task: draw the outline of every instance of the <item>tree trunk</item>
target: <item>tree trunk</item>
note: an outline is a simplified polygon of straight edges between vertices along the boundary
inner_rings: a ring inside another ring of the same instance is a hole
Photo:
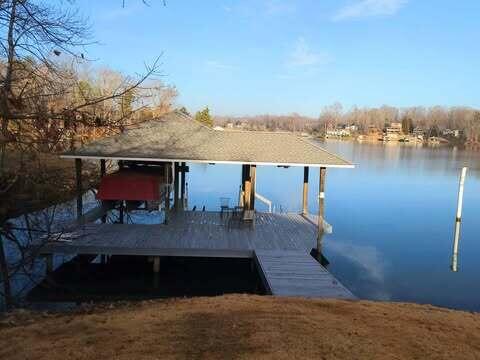
[[[4,83],[2,87],[1,114],[1,134],[3,138],[0,149],[0,175],[4,171],[6,147],[8,136],[8,126],[10,114],[8,99],[11,92],[12,75],[15,51],[15,44],[13,36],[16,16],[16,12],[17,0],[13,0],[10,15],[7,39],[8,44],[7,55],[7,65]]]

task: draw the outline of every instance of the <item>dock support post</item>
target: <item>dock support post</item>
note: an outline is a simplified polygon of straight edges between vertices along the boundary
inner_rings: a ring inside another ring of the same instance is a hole
[[[180,173],[179,168],[179,164],[180,163],[176,162],[174,164],[174,210],[177,211],[178,211],[179,207],[179,179]]]
[[[251,188],[252,186],[250,176],[250,165],[244,165],[245,167],[244,180],[243,185],[244,191],[243,202],[243,206],[245,210],[250,210],[251,208]]]
[[[254,210],[255,208],[255,202],[256,182],[256,165],[251,165],[250,168],[250,175],[251,189],[250,198],[251,196],[250,203],[250,210]]]
[[[247,174],[247,165],[242,165],[241,182],[240,197],[239,206],[244,207],[245,205],[245,188],[247,177],[246,172]]]
[[[458,272],[458,248],[460,235],[461,217],[462,217],[463,199],[464,187],[466,175],[468,168],[463,166],[460,177],[459,186],[458,196],[457,209],[455,224],[454,238],[452,255],[451,268],[452,272]]]
[[[305,165],[304,169],[303,188],[302,210],[302,215],[307,215],[308,213],[308,191],[309,171],[309,167]]]
[[[154,275],[153,284],[154,288],[158,288],[159,282],[160,263],[160,257],[156,256],[154,257],[153,258],[153,271]]]
[[[322,249],[322,243],[324,232],[324,226],[325,200],[325,188],[326,168],[321,166],[319,176],[319,189],[318,202],[319,206],[318,219],[318,223],[317,246],[317,255],[319,260],[321,259]]]
[[[120,203],[119,212],[119,223],[122,224],[124,223],[124,202],[123,199]]]
[[[101,159],[100,162],[100,178],[103,178],[106,174],[106,164],[105,159]],[[107,218],[106,214],[101,217],[101,221],[102,223],[106,223]]]
[[[168,224],[169,219],[170,205],[170,177],[171,165],[172,164],[168,163],[165,166],[165,183],[166,181],[165,188],[165,215],[164,224]]]
[[[181,209],[184,210],[185,206],[185,196],[186,178],[186,164],[187,163],[183,162],[181,164],[182,171],[181,169],[181,189],[180,193],[181,201]]]
[[[83,214],[83,203],[82,198],[83,194],[82,181],[82,161],[80,158],[76,158],[75,161],[76,176],[76,180],[77,206],[77,219],[81,218]]]

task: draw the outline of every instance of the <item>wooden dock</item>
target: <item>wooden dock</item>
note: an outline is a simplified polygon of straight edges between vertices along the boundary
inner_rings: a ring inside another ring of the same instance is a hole
[[[186,256],[199,257],[250,258],[254,260],[268,292],[273,295],[284,296],[321,297],[351,299],[355,296],[309,254],[316,243],[316,226],[312,220],[298,214],[257,213],[254,226],[233,226],[227,216],[222,217],[219,212],[187,211],[173,212],[168,225],[87,223],[65,233],[43,246],[42,253],[46,255],[56,254],[83,255],[124,255],[160,257],[165,256],[182,257]]]
[[[221,217],[219,212],[185,211],[172,214],[168,225],[160,224],[151,225],[137,224],[113,224],[91,223],[80,226],[74,230],[63,234],[57,241],[48,242],[42,249],[42,253],[74,254],[132,255],[151,256],[187,256],[249,258],[253,258],[253,252],[258,249],[271,250],[302,250],[308,252],[315,246],[316,236],[315,227],[301,215],[295,214],[256,213],[255,226],[244,225],[240,227],[230,224],[228,217]]]
[[[256,250],[254,258],[267,291],[272,295],[279,296],[291,296],[323,298],[355,299],[355,296],[309,254],[304,251],[284,251]]]

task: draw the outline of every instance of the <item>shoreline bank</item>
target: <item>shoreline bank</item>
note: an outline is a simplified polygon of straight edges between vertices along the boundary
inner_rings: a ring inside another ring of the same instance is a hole
[[[213,358],[288,358],[296,357],[334,359],[350,359],[353,351],[358,359],[413,358],[480,358],[480,314],[439,308],[427,305],[362,301],[315,300],[248,295],[229,295],[227,296],[180,299],[99,305],[61,314],[51,314],[27,312],[13,312],[0,320],[0,357],[4,359],[62,359],[66,356],[74,359],[115,358],[119,359],[182,358],[202,357]]]

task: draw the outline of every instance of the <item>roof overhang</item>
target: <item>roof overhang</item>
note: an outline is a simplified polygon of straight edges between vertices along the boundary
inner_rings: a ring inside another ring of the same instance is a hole
[[[343,165],[337,164],[318,164],[296,163],[277,163],[269,162],[247,161],[236,161],[214,160],[192,159],[171,159],[131,157],[103,156],[75,155],[63,154],[65,155],[60,155],[61,158],[70,159],[100,160],[112,160],[117,161],[121,160],[128,161],[139,161],[162,162],[183,162],[209,164],[223,164],[246,165],[272,166],[289,167],[315,167],[322,168],[320,167],[329,168],[355,168],[354,164]]]

